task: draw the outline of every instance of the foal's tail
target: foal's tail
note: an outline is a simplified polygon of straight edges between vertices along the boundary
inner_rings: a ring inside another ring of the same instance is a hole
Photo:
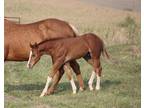
[[[107,59],[110,59],[110,57],[106,49],[104,48],[102,52],[102,55],[107,57]]]
[[[103,42],[102,54],[105,58],[106,55],[107,59],[110,59],[110,57],[105,47],[104,48],[104,44]]]

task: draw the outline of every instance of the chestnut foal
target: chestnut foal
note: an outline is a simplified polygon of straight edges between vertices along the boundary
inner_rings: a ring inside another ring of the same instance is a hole
[[[74,70],[75,66],[73,66],[73,62],[75,62],[75,59],[78,59],[82,57],[88,53],[89,51],[91,58],[91,62],[87,62],[89,63],[93,66],[94,70],[89,81],[89,86],[90,90],[93,90],[92,83],[94,79],[95,73],[97,78],[96,89],[99,90],[100,88],[100,79],[102,68],[100,62],[100,58],[101,52],[104,56],[105,54],[108,59],[109,57],[109,56],[105,48],[104,47],[103,41],[97,36],[95,34],[89,33],[78,37],[72,38],[67,38],[55,39],[47,40],[43,41],[38,44],[36,43],[33,45],[30,44],[31,50],[29,59],[29,67],[33,67],[39,60],[40,58],[43,54],[47,54],[51,56],[52,57],[53,65],[52,71],[48,76],[45,88],[47,89],[52,80],[52,79],[57,72],[61,72],[65,71],[63,69],[65,64],[69,63]],[[74,85],[74,81],[70,84]],[[46,96],[46,93],[45,94]]]

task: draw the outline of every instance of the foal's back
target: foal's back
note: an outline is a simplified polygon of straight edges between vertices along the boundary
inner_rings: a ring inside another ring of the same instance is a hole
[[[70,57],[75,57],[75,59],[79,58],[83,56],[89,52],[91,52],[95,53],[95,56],[99,57],[101,53],[101,52],[103,49],[103,41],[96,35],[92,33],[88,33],[77,37],[72,38],[74,37],[69,38],[57,39],[56,39],[48,41],[49,44],[47,44],[48,46],[50,45],[54,45],[58,46],[54,48],[57,50],[64,50],[61,52],[67,52],[67,54],[66,55]]]
[[[86,33],[88,34],[84,34],[82,35],[77,37],[63,38],[48,40],[48,42],[52,43],[50,44],[54,44],[56,43],[58,47],[58,45],[62,46],[61,45],[66,48],[71,50],[76,49],[83,50],[85,48],[95,48],[93,47],[98,48],[102,48],[103,46],[103,41],[96,35],[92,33]]]
[[[103,47],[103,41],[96,35],[92,33],[86,33],[88,34],[84,34],[80,36],[76,37],[66,38],[62,40],[60,38],[60,41],[65,42],[63,43],[70,47],[71,45],[74,46],[78,47],[80,45],[87,46],[91,48],[96,47],[98,48],[99,46],[99,48],[102,47]]]

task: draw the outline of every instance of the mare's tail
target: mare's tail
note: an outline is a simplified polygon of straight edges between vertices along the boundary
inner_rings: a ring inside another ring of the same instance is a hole
[[[69,25],[72,29],[77,37],[78,36],[80,35],[76,27],[73,25],[69,23]]]

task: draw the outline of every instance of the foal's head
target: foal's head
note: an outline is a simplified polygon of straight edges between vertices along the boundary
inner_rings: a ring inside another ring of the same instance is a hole
[[[28,68],[31,68],[40,60],[41,54],[38,48],[39,47],[37,43],[33,44],[34,45],[30,44],[31,50],[29,55],[29,59],[27,65]]]

